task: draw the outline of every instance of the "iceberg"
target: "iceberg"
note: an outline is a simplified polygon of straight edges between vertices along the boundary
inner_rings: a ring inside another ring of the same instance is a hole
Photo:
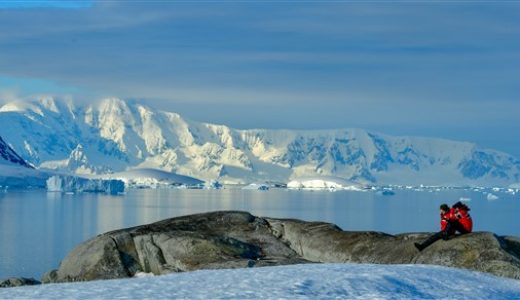
[[[395,194],[396,193],[392,190],[385,189],[383,190],[377,191],[376,193],[377,195],[386,196],[394,196]]]
[[[514,183],[510,185],[509,184],[509,188],[514,189],[520,189],[520,183]]]
[[[264,184],[253,183],[243,187],[242,189],[247,190],[258,190],[265,191],[269,190],[269,186],[265,184]]]
[[[210,182],[205,184],[204,187],[207,189],[221,189],[223,186],[219,181],[215,180],[211,180]]]
[[[113,194],[123,193],[125,188],[124,181],[111,179],[112,180],[95,179],[91,179],[73,176],[60,175],[56,175],[47,179],[46,184],[48,192],[83,192],[104,193]]]
[[[488,199],[486,200],[496,200],[500,198],[496,195],[491,193],[488,193],[486,198]]]
[[[361,184],[346,180],[342,178],[330,176],[324,176],[320,177],[307,177],[303,178],[295,179],[291,181],[287,184],[287,188],[292,189],[297,189],[320,190],[354,190],[358,191],[363,190],[363,186]]]

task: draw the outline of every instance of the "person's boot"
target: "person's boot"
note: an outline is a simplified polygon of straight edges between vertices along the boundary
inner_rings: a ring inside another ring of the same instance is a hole
[[[443,237],[443,232],[439,232],[437,233],[432,235],[422,243],[414,243],[415,247],[420,251],[424,250],[426,248],[430,245],[432,244]]]

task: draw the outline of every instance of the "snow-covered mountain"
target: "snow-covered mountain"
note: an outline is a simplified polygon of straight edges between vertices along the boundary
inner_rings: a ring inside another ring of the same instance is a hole
[[[36,167],[70,171],[80,174],[98,174],[116,172],[134,168],[155,168],[201,179],[217,179],[222,182],[241,183],[264,181],[282,181],[305,176],[334,176],[360,182],[387,184],[468,185],[505,185],[520,181],[520,160],[499,151],[483,149],[472,143],[429,138],[409,137],[394,137],[358,129],[305,131],[283,130],[236,130],[226,126],[190,121],[175,113],[156,110],[141,104],[115,98],[105,99],[95,104],[77,107],[72,101],[56,101],[48,96],[31,102],[9,103],[0,108],[0,134],[21,157]]]
[[[34,167],[31,166],[22,158],[3,140],[1,136],[0,137],[0,165],[19,166],[33,169],[32,168]]]
[[[3,192],[9,188],[21,188],[25,189],[30,188],[41,188],[45,187],[45,179],[49,176],[48,172],[44,172],[34,169],[34,167],[29,164],[13,150],[11,146],[7,144],[0,135],[0,188]]]

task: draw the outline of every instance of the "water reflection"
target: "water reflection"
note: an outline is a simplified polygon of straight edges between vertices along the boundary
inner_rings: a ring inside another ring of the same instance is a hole
[[[171,217],[218,210],[236,210],[249,211],[256,215],[283,218],[296,218],[311,221],[323,221],[335,223],[345,230],[372,230],[392,233],[423,231],[436,231],[438,227],[438,207],[441,202],[453,203],[462,197],[472,199],[469,203],[477,231],[492,231],[502,235],[520,235],[520,226],[516,219],[520,212],[520,199],[513,195],[501,194],[499,200],[489,201],[481,192],[458,190],[431,192],[397,191],[395,196],[384,196],[371,192],[320,192],[277,190],[261,191],[224,189],[226,190],[132,190],[123,196],[88,194],[73,195],[38,191],[0,193],[0,277],[13,276],[40,277],[44,272],[57,267],[60,260],[79,243],[100,233],[126,227],[149,223]]]

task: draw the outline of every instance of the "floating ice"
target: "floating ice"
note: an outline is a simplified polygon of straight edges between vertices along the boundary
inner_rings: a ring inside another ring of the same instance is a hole
[[[248,185],[244,187],[243,188],[243,189],[252,190],[260,190],[264,191],[269,190],[269,186],[265,184],[251,183],[253,184]]]
[[[221,189],[223,187],[222,185],[219,181],[215,180],[211,180],[208,184],[207,182],[204,187],[207,189]]]
[[[495,200],[499,199],[499,197],[491,193],[488,193],[486,198],[488,199],[486,200]]]
[[[394,191],[385,189],[386,190],[377,191],[376,194],[384,196],[391,196],[395,195],[395,192]]]

